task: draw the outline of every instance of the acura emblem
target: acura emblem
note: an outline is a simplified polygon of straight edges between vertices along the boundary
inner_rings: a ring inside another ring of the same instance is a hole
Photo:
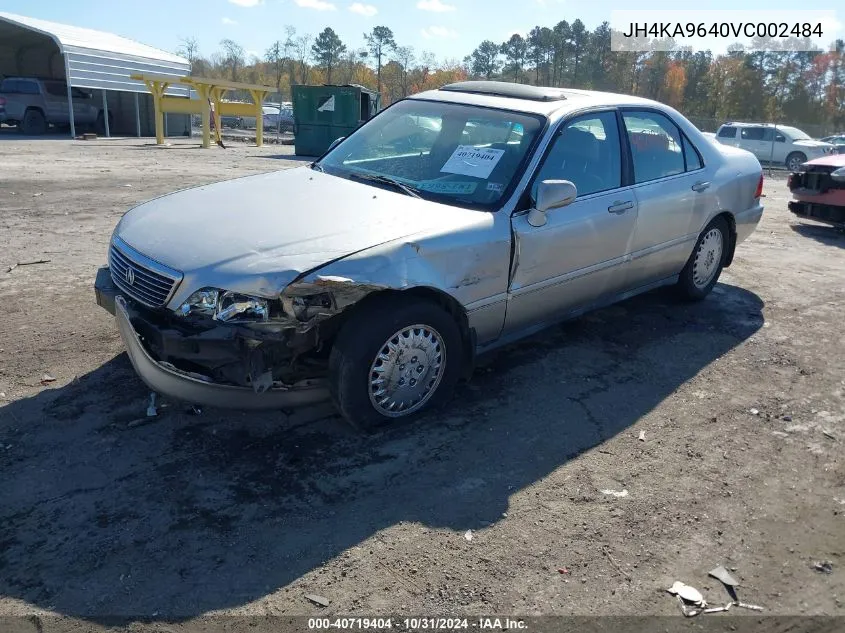
[[[125,277],[126,281],[130,286],[134,285],[135,275],[134,271],[131,267],[127,267],[125,273]]]

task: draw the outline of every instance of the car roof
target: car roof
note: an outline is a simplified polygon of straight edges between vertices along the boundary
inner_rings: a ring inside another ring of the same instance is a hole
[[[586,107],[607,105],[618,106],[627,105],[657,107],[665,110],[666,106],[654,101],[634,96],[595,91],[531,86],[502,82],[473,81],[447,85],[439,89],[426,91],[410,96],[409,99],[436,101],[497,108],[547,116],[563,114]]]

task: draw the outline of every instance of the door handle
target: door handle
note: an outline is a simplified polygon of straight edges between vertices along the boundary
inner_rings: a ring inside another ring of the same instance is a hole
[[[700,181],[691,186],[692,190],[697,192],[701,192],[709,188],[711,183],[706,181]]]
[[[622,214],[629,209],[633,208],[634,204],[633,201],[615,201],[612,205],[608,207],[608,212],[615,214]]]

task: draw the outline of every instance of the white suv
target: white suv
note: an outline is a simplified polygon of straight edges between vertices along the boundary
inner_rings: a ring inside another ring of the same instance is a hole
[[[729,122],[721,125],[714,138],[722,144],[735,146],[753,153],[761,163],[784,164],[790,171],[796,171],[799,166],[806,161],[837,152],[833,144],[815,140],[799,129],[787,126],[777,126],[772,124],[742,123]]]

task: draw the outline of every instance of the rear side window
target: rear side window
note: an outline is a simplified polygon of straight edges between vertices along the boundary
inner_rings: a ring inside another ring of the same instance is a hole
[[[722,126],[718,133],[718,137],[723,138],[736,138],[736,128],[728,126]]]
[[[686,171],[691,171],[703,168],[702,160],[697,150],[687,138],[686,136],[683,136],[682,141],[685,163],[686,167]]]
[[[685,164],[680,131],[672,121],[660,113],[644,111],[624,111],[623,119],[627,133],[633,162],[635,183],[640,183],[684,173]]]
[[[753,127],[747,128],[742,128],[741,133],[741,138],[744,140],[752,140],[756,141],[760,140],[764,140],[765,134],[765,128]]]

